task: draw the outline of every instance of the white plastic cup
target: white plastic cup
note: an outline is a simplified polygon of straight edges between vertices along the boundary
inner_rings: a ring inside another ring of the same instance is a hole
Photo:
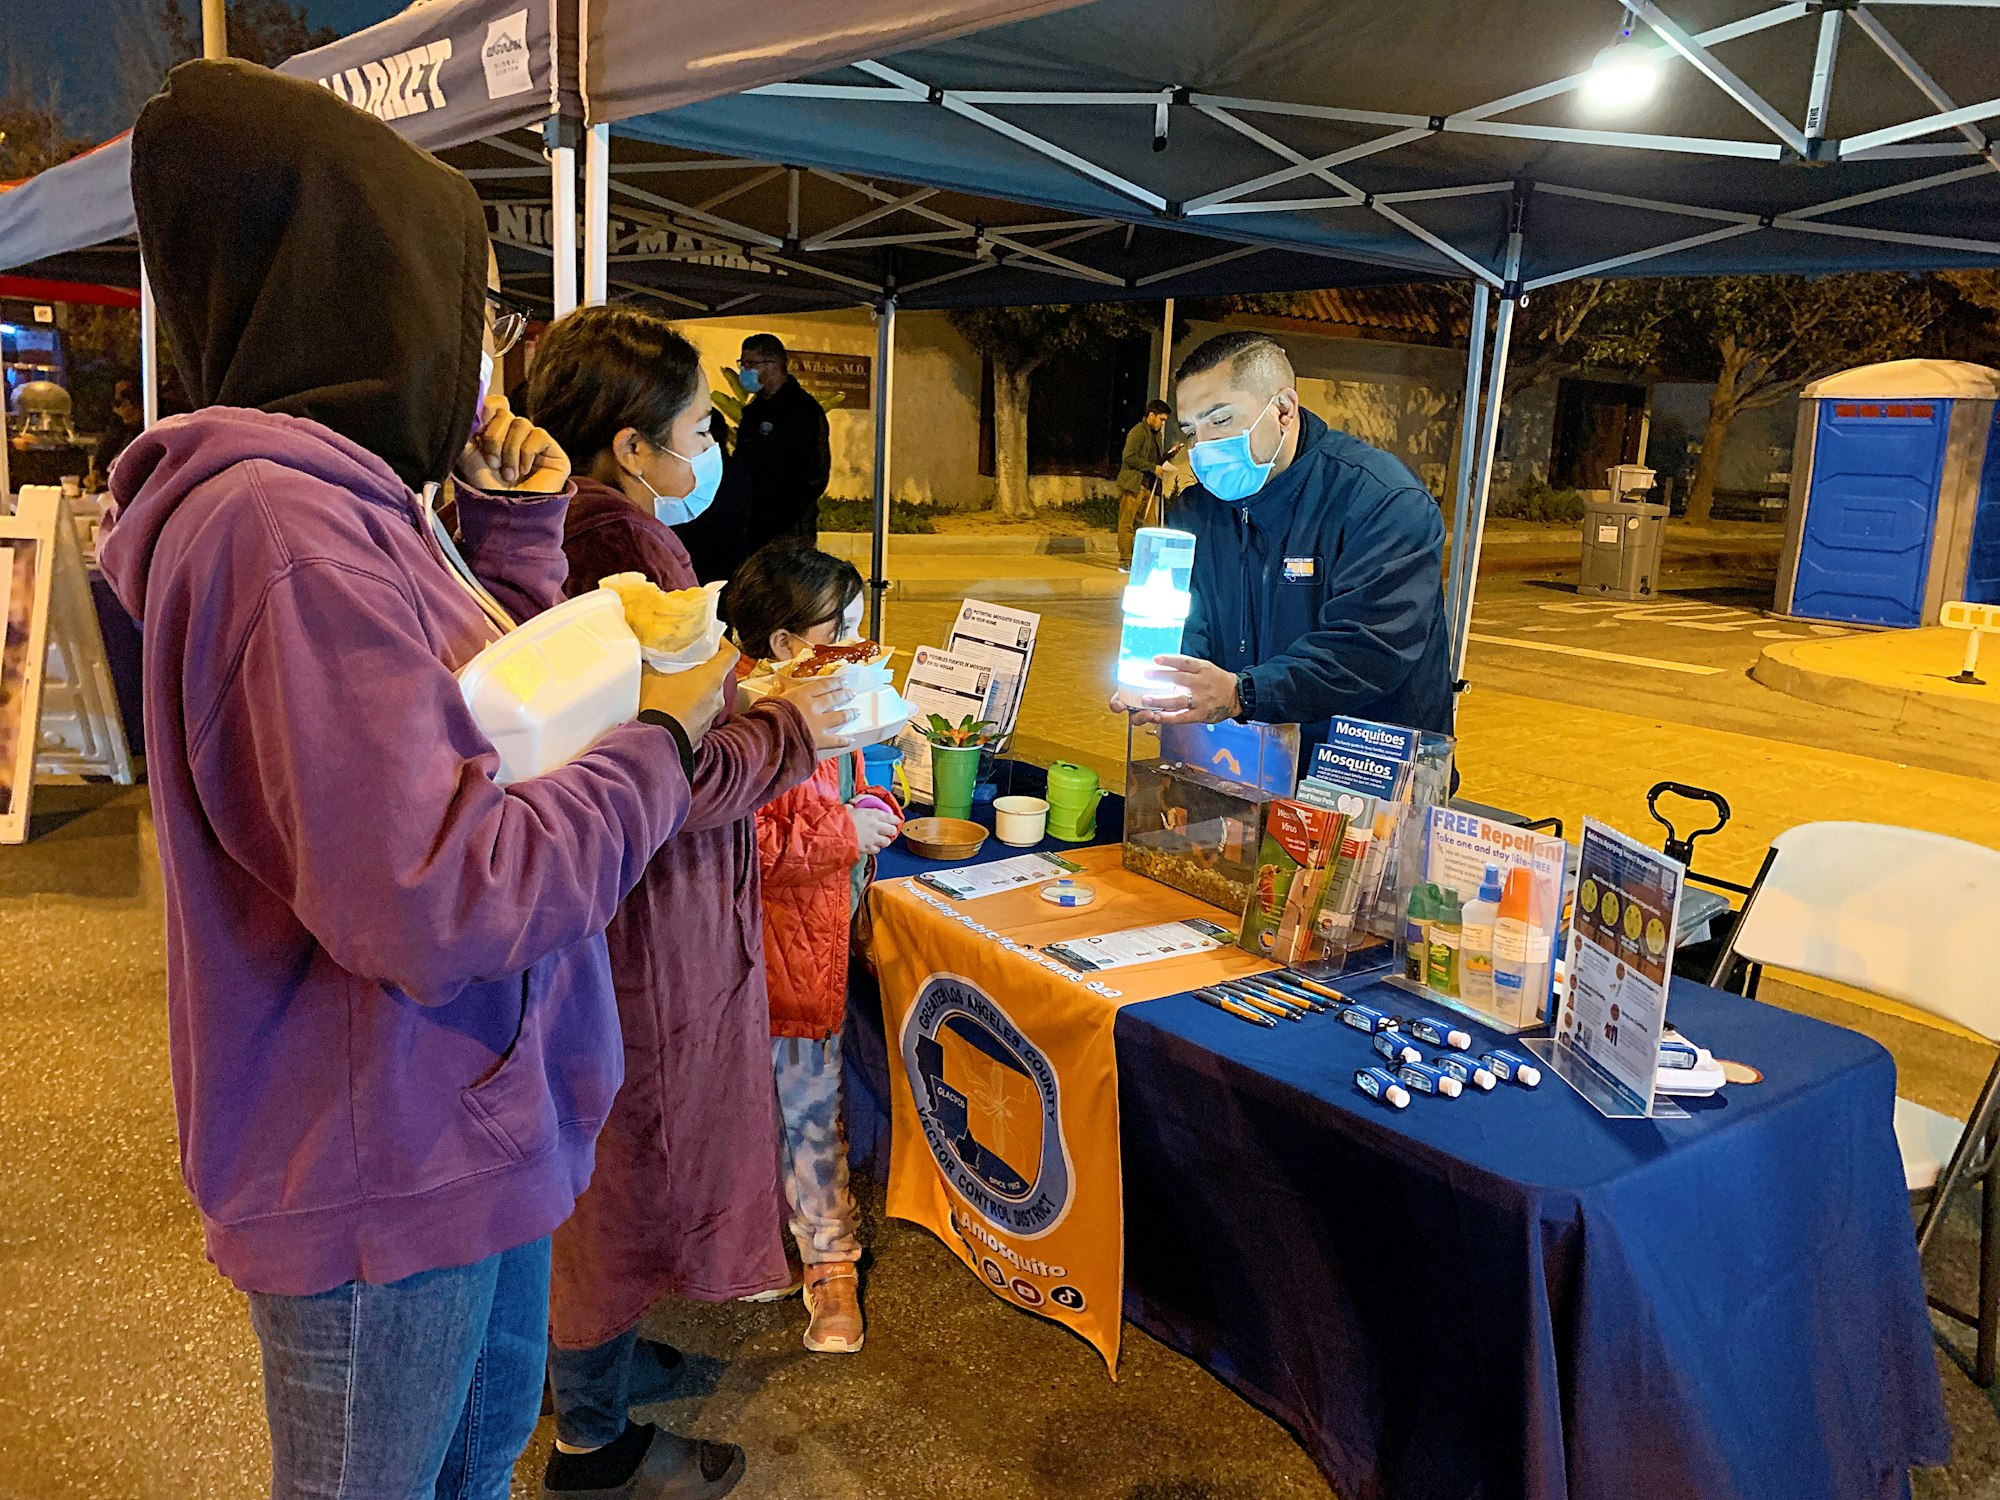
[[[1045,835],[1050,804],[1042,798],[1029,796],[1004,796],[994,801],[996,835],[1002,843],[1019,847],[1031,847],[1040,843]]]

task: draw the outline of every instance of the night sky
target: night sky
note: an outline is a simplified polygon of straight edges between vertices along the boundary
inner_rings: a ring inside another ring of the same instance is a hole
[[[59,84],[59,98],[74,132],[100,138],[125,128],[131,121],[119,117],[116,37],[119,28],[151,0],[65,0],[39,4],[24,2],[0,4],[0,87],[22,87],[44,97],[52,80]],[[305,0],[309,19],[348,34],[401,10],[406,0]],[[183,9],[198,17],[200,0],[183,0]]]

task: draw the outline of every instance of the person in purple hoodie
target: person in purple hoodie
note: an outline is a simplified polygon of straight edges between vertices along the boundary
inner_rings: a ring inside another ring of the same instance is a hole
[[[263,1357],[275,1496],[501,1497],[538,1416],[548,1313],[549,1238],[591,1176],[595,1141],[622,1078],[621,1034],[602,934],[620,899],[687,816],[695,754],[734,656],[642,687],[642,713],[561,769],[504,787],[452,674],[516,619],[561,599],[569,461],[546,435],[483,394],[495,349],[484,216],[467,180],[322,89],[242,63],[194,62],[175,69],[132,133],[132,184],[144,262],[194,412],[141,434],[114,467],[115,521],[100,552],[115,591],[142,627],[151,797],[165,884],[171,1053],[183,1169],[216,1267],[246,1294]],[[731,1452],[687,1445],[679,1457],[692,1494]],[[456,470],[457,544],[434,518],[438,487]]]

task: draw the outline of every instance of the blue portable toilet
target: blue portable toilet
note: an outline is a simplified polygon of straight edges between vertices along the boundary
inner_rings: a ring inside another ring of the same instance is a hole
[[[1949,600],[2000,601],[2000,425],[1995,425],[2000,371],[1954,360],[1902,360],[1851,369],[1807,386],[1801,397],[1785,547],[1775,602],[1780,613],[1800,618],[1894,627],[1933,625]]]

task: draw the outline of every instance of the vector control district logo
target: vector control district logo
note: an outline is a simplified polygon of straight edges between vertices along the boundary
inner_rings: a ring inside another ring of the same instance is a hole
[[[947,1183],[997,1233],[1033,1239],[1057,1227],[1070,1207],[1074,1190],[1069,1157],[1062,1134],[1058,1078],[1047,1058],[1022,1033],[999,1004],[963,976],[939,972],[926,980],[907,1013],[899,1042],[906,1076],[927,1145]]]

